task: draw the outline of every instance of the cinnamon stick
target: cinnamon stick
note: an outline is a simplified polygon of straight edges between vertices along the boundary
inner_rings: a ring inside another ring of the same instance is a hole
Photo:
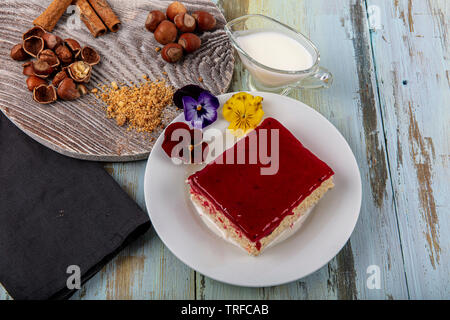
[[[72,2],[72,0],[54,0],[42,14],[33,21],[33,25],[39,26],[46,30],[47,32],[51,32],[54,28],[61,17],[66,11],[68,7]]]
[[[80,18],[84,23],[87,27],[93,36],[96,37],[100,36],[106,33],[106,27],[102,21],[91,6],[87,0],[77,0],[76,4],[80,11]]]
[[[106,0],[88,0],[89,3],[111,32],[117,32],[120,26],[120,21],[109,5]]]

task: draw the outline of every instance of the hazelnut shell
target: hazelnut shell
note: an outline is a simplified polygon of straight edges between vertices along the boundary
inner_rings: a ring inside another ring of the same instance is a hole
[[[46,33],[46,32],[43,28],[39,26],[36,26],[28,30],[23,34],[22,39],[23,41],[31,37],[32,36],[43,38]]]
[[[209,13],[205,11],[198,11],[192,14],[192,15],[195,19],[197,23],[198,29],[201,31],[208,31],[214,29],[216,25],[216,20],[214,16]]]
[[[196,20],[190,15],[186,13],[181,13],[177,15],[176,15],[174,19],[174,22],[176,26],[181,33],[186,33],[193,32],[196,28]]]
[[[80,93],[77,89],[77,87],[73,79],[69,78],[65,78],[58,86],[57,93],[58,97],[62,99],[67,101],[76,99],[80,97]]]
[[[167,20],[167,18],[165,14],[161,11],[157,10],[154,10],[150,12],[145,23],[145,26],[148,31],[153,32],[155,31],[157,27],[162,21]]]
[[[29,55],[24,51],[23,46],[22,44],[16,44],[11,50],[11,51],[10,55],[13,60],[19,61],[23,61],[29,58]]]
[[[32,36],[23,41],[23,48],[26,53],[35,58],[36,58],[39,53],[44,49],[44,42],[42,38],[36,36]]]
[[[34,75],[34,71],[32,66],[32,62],[27,62],[23,64],[23,74],[27,76],[31,76]]]
[[[61,70],[63,71],[58,72],[54,77],[52,81],[52,84],[56,87],[58,87],[61,82],[65,79],[69,77],[66,71],[65,70]]]
[[[73,62],[73,55],[69,48],[66,45],[62,44],[55,49],[55,53],[62,64],[68,65],[69,64]]]
[[[169,43],[171,44],[167,44],[162,50],[161,53],[161,57],[166,61],[170,63],[174,63],[180,60],[183,56],[183,50],[182,46],[176,43]]]
[[[201,44],[201,39],[196,35],[192,33],[185,33],[180,36],[180,37],[178,41],[178,45],[179,43],[187,53],[189,53],[193,52],[199,48],[200,48]]]
[[[48,49],[45,49],[39,53],[37,57],[39,60],[47,62],[51,67],[55,68],[59,66],[60,64],[60,62],[58,58],[54,52],[52,50]]]
[[[167,20],[164,20],[159,24],[154,33],[155,40],[164,45],[175,42],[175,41],[177,37],[178,31],[174,23],[171,22]]]
[[[167,18],[173,21],[176,15],[182,13],[186,13],[187,11],[186,7],[180,2],[178,1],[174,1],[176,2],[172,2],[168,7],[166,11],[166,14]]]
[[[41,60],[36,60],[32,62],[32,67],[35,75],[41,78],[48,78],[48,77],[54,70],[54,68],[49,65],[50,64],[45,61]]]
[[[56,48],[57,47],[63,43],[63,40],[59,37],[55,35],[50,33],[45,33],[47,34],[44,34],[42,38],[43,38],[45,44],[45,48],[52,50],[55,50]]]
[[[57,96],[55,86],[51,85],[42,84],[34,88],[33,93],[33,99],[37,102],[43,104],[48,104],[53,102],[57,100]]]
[[[81,83],[85,83],[89,82],[91,75],[92,67],[87,63],[83,61],[78,61],[73,63],[67,68],[70,77],[76,82]],[[82,73],[80,73],[80,69],[82,69]]]
[[[77,41],[73,39],[65,39],[64,41],[66,45],[71,51],[74,57],[77,58],[79,55],[81,51],[81,46],[78,41]]]
[[[81,59],[85,62],[92,66],[97,65],[100,61],[100,56],[96,50],[90,47],[86,46],[87,47],[83,47],[81,51]]]
[[[47,84],[47,82],[43,79],[33,75],[33,76],[28,77],[26,82],[27,84],[28,89],[31,91],[35,90],[33,89],[43,84]]]

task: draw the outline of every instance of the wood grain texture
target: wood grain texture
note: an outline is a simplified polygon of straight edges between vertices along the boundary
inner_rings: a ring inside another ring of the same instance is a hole
[[[450,138],[448,127],[450,120],[450,82],[449,78],[450,38],[450,6],[447,0],[436,1],[400,0],[391,5],[381,1],[369,0],[367,4],[378,6],[381,13],[383,29],[371,32],[376,64],[385,135],[389,149],[388,155],[400,232],[410,297],[414,299],[450,299],[450,239],[448,231],[450,230],[450,173],[449,169],[450,151]]]
[[[91,299],[122,298],[251,299],[449,299],[449,185],[450,145],[448,132],[450,87],[449,54],[449,6],[446,0],[403,0],[387,1],[373,0],[303,1],[285,0],[282,7],[277,0],[222,0],[218,3],[228,17],[236,17],[248,13],[262,13],[278,19],[298,29],[312,39],[321,51],[323,65],[331,70],[335,77],[335,84],[328,90],[305,90],[292,95],[325,115],[345,136],[357,158],[363,182],[363,202],[359,221],[349,242],[334,260],[310,276],[286,285],[259,289],[230,286],[214,281],[194,272],[168,252],[153,231],[127,249],[85,286],[74,298]],[[107,169],[129,194],[144,207],[143,178],[145,162],[110,164]],[[366,285],[368,265],[379,265],[381,273],[381,289],[368,289]],[[237,59],[231,90],[242,90],[245,71]],[[381,29],[372,29],[367,18],[370,6],[379,7]],[[11,299],[4,290],[0,290],[0,299]]]
[[[363,201],[359,220],[350,240],[341,252],[327,265],[314,274],[287,285],[258,289],[229,286],[197,275],[197,297],[207,299],[398,299],[406,299],[408,295],[397,226],[397,220],[393,204],[393,196],[388,175],[385,140],[383,132],[370,44],[366,7],[364,1],[352,0],[326,1],[284,1],[284,6],[280,6],[278,1],[249,1],[248,12],[265,14],[292,26],[306,35],[316,44],[320,51],[322,64],[334,73],[335,82],[329,90],[304,90],[292,95],[321,113],[335,125],[348,141],[356,157],[360,168],[363,188]],[[379,266],[381,273],[381,289],[369,290],[366,285],[367,269],[371,265]],[[232,90],[241,90],[243,83],[232,81]],[[247,72],[239,70],[234,73],[243,76]],[[226,1],[231,9],[235,7]],[[241,65],[236,62],[236,68]]]
[[[22,75],[22,64],[9,58],[10,49],[21,39],[22,33],[32,26],[30,17],[36,16],[51,2],[36,0],[30,1],[8,0],[1,3],[0,12],[0,110],[20,128],[33,138],[52,149],[69,156],[87,160],[110,161],[129,161],[147,158],[153,144],[152,138],[157,138],[161,132],[161,128],[150,134],[127,131],[127,127],[118,127],[113,119],[107,119],[101,103],[92,94],[71,102],[59,101],[50,105],[41,105],[33,101],[25,83],[26,77]],[[189,11],[203,10],[211,12],[217,19],[217,28],[211,32],[204,32],[201,36],[203,44],[196,53],[186,56],[181,62],[174,64],[167,64],[154,49],[159,45],[154,39],[153,34],[146,31],[144,25],[149,11],[157,9],[165,11],[171,0],[142,1],[129,1],[111,0],[110,3],[122,21],[121,31],[94,39],[83,24],[77,19],[78,15],[65,14],[53,32],[63,38],[73,38],[79,40],[82,45],[88,45],[98,50],[102,58],[102,63],[94,67],[90,87],[115,81],[119,83],[137,83],[146,74],[151,80],[165,79],[176,88],[191,83],[200,84],[215,94],[224,93],[228,88],[231,80],[234,63],[232,48],[223,28],[226,22],[223,16],[214,4],[207,0],[189,0],[183,1]],[[163,126],[167,125],[179,112],[173,105],[163,112]],[[203,78],[203,82],[199,82],[199,77]]]

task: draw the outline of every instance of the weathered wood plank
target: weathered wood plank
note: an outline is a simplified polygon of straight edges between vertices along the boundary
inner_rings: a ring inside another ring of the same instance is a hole
[[[147,234],[126,248],[98,274],[92,279],[75,295],[72,299],[195,299],[194,271],[179,261],[163,244],[152,228]],[[119,163],[107,165],[106,169],[136,202],[145,210],[145,205],[143,185],[146,161],[123,164]]]
[[[103,103],[91,95],[87,95],[73,101],[58,100],[50,105],[41,105],[35,102],[25,83],[26,78],[22,73],[22,63],[12,60],[9,55],[11,48],[22,40],[22,35],[27,29],[32,27],[32,21],[39,13],[44,11],[50,1],[35,0],[31,1],[15,0],[3,0],[0,9],[0,110],[22,130],[36,140],[48,147],[67,156],[83,159],[101,161],[128,161],[146,159],[155,140],[164,129],[158,128],[150,134],[139,133],[134,130],[127,131],[127,126],[119,127],[114,119],[107,119]],[[93,46],[101,55],[101,63],[93,68],[89,88],[114,81],[118,83],[138,83],[144,74],[152,80],[163,80],[177,88],[187,83],[202,84],[215,94],[225,93],[231,80],[234,62],[231,44],[223,28],[225,20],[215,5],[208,0],[182,0],[190,12],[202,9],[213,14],[217,20],[217,29],[200,34],[202,45],[195,54],[187,55],[175,65],[165,62],[154,48],[162,47],[144,27],[147,16],[151,10],[167,8],[172,0],[159,0],[147,1],[141,0],[129,1],[109,0],[111,5],[122,22],[119,32],[107,34],[94,40],[84,24],[79,21],[77,13],[73,15],[65,14],[53,32],[64,39],[69,38],[77,39],[81,45]],[[173,105],[163,110],[162,124],[166,125],[180,113]]]
[[[388,151],[393,187],[396,197],[396,205],[405,263],[405,268],[411,299],[450,299],[450,238],[448,232],[450,228],[449,208],[450,204],[450,177],[448,168],[450,157],[450,137],[448,131],[450,120],[449,60],[450,56],[450,6],[448,1],[444,0],[433,1],[399,0],[392,2],[368,0],[368,4],[378,7],[383,28],[372,32],[372,40],[381,100],[385,134],[387,139]]]
[[[354,0],[326,1],[285,1],[282,7],[277,0],[224,1],[219,2],[229,17],[235,17],[250,12],[267,14],[299,29],[313,40],[321,50],[323,64],[334,72],[335,84],[328,90],[299,92],[295,97],[317,109],[335,124],[347,139],[357,158],[363,181],[363,204],[360,219],[350,241],[337,257],[326,266],[308,277],[287,285],[269,288],[253,289],[224,285],[195,273],[170,254],[153,231],[127,249],[84,287],[74,298],[93,299],[115,298],[262,299],[409,298],[449,298],[448,221],[448,211],[450,144],[444,125],[449,123],[448,103],[449,99],[448,30],[449,9],[445,0],[431,1],[395,1],[391,4],[383,1],[367,0],[367,5],[379,5],[383,28],[372,33],[376,77],[372,60],[365,1]],[[110,165],[108,170],[144,209],[143,190],[144,162]],[[369,290],[366,286],[366,270],[369,265],[378,265],[381,270],[381,290]],[[237,62],[231,90],[242,90],[241,80],[245,72]],[[11,298],[0,287],[0,299]],[[400,242],[405,260],[403,265]]]
[[[335,84],[328,90],[298,92],[295,97],[315,108],[327,117],[345,136],[356,156],[361,171],[363,187],[363,202],[360,218],[350,242],[344,248],[329,264],[314,274],[299,281],[278,287],[256,289],[242,288],[225,285],[201,276],[197,276],[197,298],[214,299],[332,299],[336,298],[343,299],[403,299],[408,297],[396,218],[386,156],[385,138],[383,133],[372,59],[366,9],[364,2],[355,0],[329,1],[283,1],[282,7],[278,1],[255,1],[248,1],[247,13],[262,13],[280,20],[298,29],[311,38],[321,50],[323,65],[329,68],[335,75]],[[367,269],[371,265],[376,265],[380,267],[381,289],[369,290],[366,285]],[[226,17],[241,15],[243,6],[241,1],[224,1],[222,5],[225,9]],[[236,62],[235,79],[232,83],[232,90],[242,90],[240,79],[244,72],[240,68],[240,64]],[[240,10],[237,14],[234,10]]]

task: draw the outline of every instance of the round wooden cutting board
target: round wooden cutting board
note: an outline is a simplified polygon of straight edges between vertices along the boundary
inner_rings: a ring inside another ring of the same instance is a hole
[[[9,55],[12,46],[20,42],[23,33],[32,27],[32,21],[50,4],[51,0],[3,0],[0,10],[0,110],[25,133],[44,145],[62,154],[79,159],[102,161],[129,161],[143,159],[147,157],[162,128],[151,133],[139,133],[116,125],[115,120],[107,118],[103,103],[90,94],[74,101],[60,101],[47,105],[35,103],[26,86],[26,77],[22,73],[22,63],[12,60]],[[129,83],[142,81],[142,76],[146,75],[153,80],[164,79],[176,88],[189,84],[197,84],[218,95],[226,92],[231,81],[234,65],[233,49],[223,28],[227,21],[214,3],[208,0],[190,0],[182,1],[190,12],[201,10],[211,12],[217,18],[217,28],[211,32],[206,32],[201,35],[202,45],[199,50],[175,64],[166,63],[154,49],[162,46],[154,40],[153,34],[147,31],[144,26],[147,15],[152,10],[165,10],[172,1],[156,0],[137,0],[131,1],[107,0],[122,22],[121,29],[116,33],[109,32],[105,35],[98,38],[92,37],[85,25],[78,19],[78,12],[71,13],[76,7],[69,7],[69,12],[62,16],[53,33],[63,38],[72,38],[78,40],[82,46],[88,45],[98,50],[102,59],[101,63],[94,67],[92,77],[88,85],[90,89],[100,84],[109,84],[113,81]],[[180,113],[173,105],[164,110],[163,119],[164,127]]]

